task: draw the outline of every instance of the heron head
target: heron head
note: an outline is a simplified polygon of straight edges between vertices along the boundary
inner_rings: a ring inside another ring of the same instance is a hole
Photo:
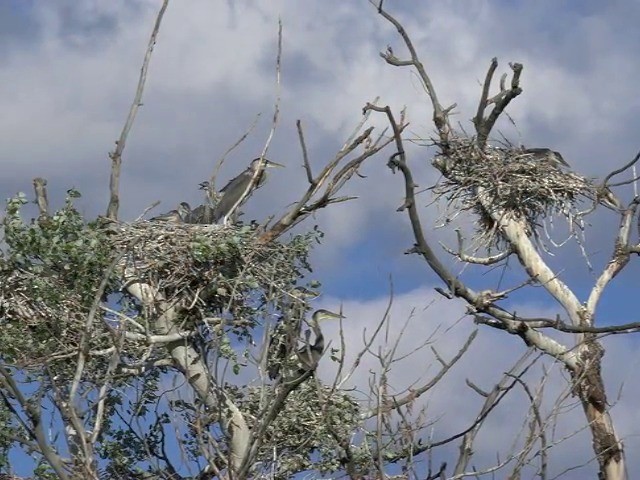
[[[186,202],[181,202],[178,207],[178,211],[181,216],[183,216],[191,212],[191,208],[189,204]]]
[[[252,170],[256,170],[262,167],[263,168],[280,167],[284,167],[284,165],[265,159],[257,158],[252,161],[251,166]]]
[[[210,182],[208,181],[204,181],[199,184],[199,188],[200,190],[209,191],[210,187]]]
[[[312,316],[314,320],[318,322],[322,320],[335,319],[341,319],[346,318],[342,315],[337,313],[335,313],[325,309],[319,309],[314,312]]]

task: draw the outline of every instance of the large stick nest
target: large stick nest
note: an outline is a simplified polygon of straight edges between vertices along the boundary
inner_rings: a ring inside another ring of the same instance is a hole
[[[120,224],[115,231],[114,246],[125,253],[119,266],[126,281],[140,281],[148,284],[159,290],[167,300],[174,299],[182,304],[205,309],[210,313],[223,311],[246,305],[247,292],[254,290],[283,294],[294,288],[295,281],[301,277],[301,269],[308,268],[306,261],[306,245],[296,241],[286,244],[275,242],[266,243],[257,241],[257,232],[251,227],[179,224],[152,222],[139,222],[131,224]]]
[[[258,232],[252,227],[177,224],[142,221],[133,223],[111,223],[99,227],[88,225],[72,237],[61,240],[69,244],[61,250],[74,252],[68,257],[60,257],[59,250],[49,259],[40,251],[32,256],[24,255],[18,264],[6,261],[0,269],[0,323],[12,330],[12,337],[25,341],[14,349],[13,355],[31,357],[75,350],[91,309],[97,307],[96,326],[98,330],[92,337],[92,348],[104,348],[111,343],[109,328],[103,321],[116,325],[123,321],[102,309],[120,297],[121,307],[111,307],[149,327],[149,334],[154,334],[153,317],[157,312],[152,305],[142,305],[126,293],[129,282],[139,282],[151,286],[163,299],[183,308],[182,323],[187,319],[196,322],[204,317],[224,315],[235,332],[246,331],[253,326],[267,297],[271,300],[288,295],[308,267],[306,260],[309,241],[304,237],[296,237],[288,243],[258,241]],[[110,275],[103,291],[98,288],[110,271]],[[36,231],[40,228],[36,223],[28,227]]]
[[[444,153],[436,156],[432,164],[442,172],[443,178],[434,189],[436,196],[447,199],[449,211],[469,210],[478,216],[478,237],[499,242],[501,238],[491,213],[500,212],[501,216],[523,220],[531,234],[536,234],[536,230],[548,216],[563,216],[570,225],[580,215],[579,204],[586,199],[597,202],[600,189],[592,180],[568,170],[551,161],[542,161],[519,148],[503,148],[487,146],[484,151],[478,148],[474,139],[458,137],[452,140]],[[494,212],[488,212],[480,200],[480,195],[489,201]]]

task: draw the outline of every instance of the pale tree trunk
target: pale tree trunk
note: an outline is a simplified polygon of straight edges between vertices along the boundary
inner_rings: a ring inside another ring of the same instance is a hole
[[[250,431],[242,413],[223,390],[217,386],[212,373],[199,353],[185,339],[167,343],[166,348],[172,360],[174,367],[184,375],[189,384],[197,395],[210,411],[218,414],[223,420],[224,426],[228,436],[230,471],[231,478],[236,478],[236,472],[240,471],[246,456],[249,452],[250,440]],[[127,291],[147,307],[159,312],[155,320],[155,327],[160,335],[169,335],[179,332],[178,323],[178,305],[166,300],[160,292],[150,285],[136,280],[136,276],[134,272],[129,272],[124,274],[127,282]]]

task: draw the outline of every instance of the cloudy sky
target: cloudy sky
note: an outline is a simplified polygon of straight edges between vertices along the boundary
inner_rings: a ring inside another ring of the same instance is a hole
[[[367,1],[252,1],[174,0],[167,10],[151,65],[143,102],[123,156],[121,217],[132,220],[157,199],[162,202],[158,210],[168,210],[184,199],[195,205],[201,199],[196,185],[210,175],[218,159],[247,130],[259,113],[260,119],[250,138],[231,154],[221,173],[221,185],[260,153],[268,133],[276,95],[275,68],[278,17],[284,25],[281,118],[268,157],[285,164],[246,206],[246,219],[281,213],[306,187],[294,121],[303,121],[311,161],[317,170],[332,158],[361,118],[361,106],[377,97],[397,112],[406,105],[412,134],[427,139],[433,132],[429,103],[414,72],[387,66],[377,54],[391,44],[398,55],[405,52],[396,33]],[[558,149],[577,172],[596,177],[628,161],[640,146],[637,137],[640,98],[637,94],[640,3],[631,1],[584,2],[450,1],[401,2],[389,0],[384,5],[406,26],[445,106],[457,102],[455,120],[469,131],[482,80],[492,56],[500,59],[499,73],[508,72],[508,62],[524,63],[523,94],[510,107],[511,120],[500,123],[501,132],[515,143]],[[60,206],[67,188],[75,187],[83,193],[81,208],[90,217],[104,213],[108,199],[109,153],[118,137],[133,97],[142,59],[160,0],[56,0],[52,1],[0,0],[0,166],[0,196],[4,199],[21,190],[30,194],[32,177],[48,178],[51,203]],[[324,210],[302,227],[320,226],[327,236],[314,253],[314,277],[324,282],[323,304],[336,309],[343,302],[352,339],[380,318],[388,298],[389,278],[393,278],[395,300],[391,318],[400,323],[415,309],[407,337],[420,339],[440,327],[443,350],[452,353],[473,327],[469,319],[462,319],[463,307],[435,296],[436,279],[415,256],[402,255],[412,244],[408,221],[396,209],[402,202],[402,179],[384,167],[390,151],[369,161],[344,192],[360,199]],[[457,419],[473,419],[479,401],[463,386],[466,377],[490,387],[525,348],[516,339],[483,329],[469,356],[429,405],[440,416],[455,397]],[[622,387],[622,396],[612,411],[630,452],[639,447],[640,419],[633,406],[640,389],[636,339],[606,339],[605,373],[612,402]],[[585,248],[596,270],[590,273],[574,242],[556,250],[550,261],[584,300],[599,268],[607,262],[618,220],[607,212],[591,217]],[[633,265],[617,278],[598,313],[602,323],[638,321],[628,299],[637,290],[639,269]],[[581,435],[564,443],[552,464],[554,474],[573,464],[588,461],[591,455],[589,436]],[[482,448],[478,448],[478,467],[490,465],[497,450],[506,446],[503,420],[489,425]],[[437,181],[436,171],[428,165],[434,151],[413,147],[410,160],[419,184],[427,188]],[[555,315],[557,308],[538,289],[515,298],[517,311]],[[431,238],[448,240],[451,232],[433,231],[440,211],[424,193],[424,222]],[[474,288],[495,288],[498,274],[468,276]],[[563,388],[562,374],[556,370],[549,392],[557,395]],[[566,415],[565,432],[581,422],[580,411]],[[517,418],[518,401],[502,409],[503,418]],[[594,476],[592,463],[582,471],[568,473],[565,478]],[[434,360],[426,354],[413,358],[417,368]],[[512,263],[505,279],[517,278],[518,266]],[[640,462],[629,457],[634,475],[640,474]],[[412,381],[405,368],[394,381]],[[626,201],[634,194],[631,188],[618,191]]]

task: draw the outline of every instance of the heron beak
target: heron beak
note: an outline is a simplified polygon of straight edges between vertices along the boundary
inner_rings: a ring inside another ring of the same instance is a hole
[[[344,315],[333,312],[327,311],[326,311],[322,314],[326,317],[324,318],[333,319],[342,319],[346,318]]]
[[[279,163],[273,161],[267,160],[266,163],[266,167],[280,167],[284,168],[285,166]]]

